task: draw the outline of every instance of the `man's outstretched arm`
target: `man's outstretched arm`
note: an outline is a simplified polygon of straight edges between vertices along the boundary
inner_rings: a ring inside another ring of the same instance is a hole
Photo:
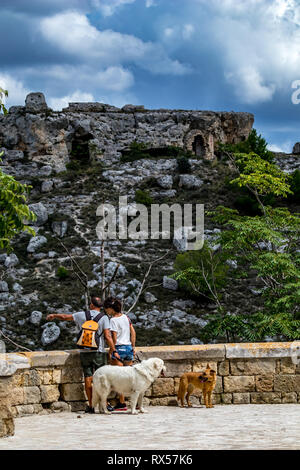
[[[64,321],[74,321],[73,315],[71,314],[49,314],[46,318],[46,320],[50,320],[56,319]]]

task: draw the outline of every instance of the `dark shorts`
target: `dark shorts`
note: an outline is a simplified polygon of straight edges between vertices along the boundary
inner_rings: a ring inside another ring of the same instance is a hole
[[[98,351],[81,351],[80,354],[80,358],[81,364],[83,369],[84,377],[89,377],[93,376],[94,372],[100,367],[107,365],[108,362],[107,357],[107,352],[103,353]]]
[[[133,349],[131,345],[117,345],[115,348],[121,359],[121,360],[126,361],[133,361],[134,356],[133,353]],[[113,356],[115,355],[112,355],[112,358],[117,360],[119,359]]]

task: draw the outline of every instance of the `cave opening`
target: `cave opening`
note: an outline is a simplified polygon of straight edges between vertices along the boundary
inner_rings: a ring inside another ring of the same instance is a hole
[[[193,145],[192,144],[193,151],[197,157],[205,157],[206,153],[205,144],[203,137],[201,135],[197,135],[194,140]]]
[[[90,160],[89,145],[89,141],[93,138],[92,134],[88,133],[84,133],[86,134],[75,134],[71,142],[70,159],[76,161],[81,164],[89,164]]]

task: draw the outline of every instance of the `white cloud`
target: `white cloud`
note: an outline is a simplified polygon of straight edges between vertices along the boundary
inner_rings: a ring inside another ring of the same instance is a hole
[[[102,15],[106,17],[111,16],[121,7],[124,5],[129,4],[135,3],[136,0],[92,0],[92,5],[98,9],[102,14]],[[151,6],[156,6],[155,0],[145,0],[145,4],[146,8],[153,7]]]
[[[8,90],[8,97],[3,100],[7,107],[14,105],[24,105],[26,96],[31,91],[25,87],[22,81],[12,77],[11,75],[4,73],[0,73],[0,87],[4,89]]]
[[[174,28],[168,27],[164,29],[164,36],[167,38],[169,38],[173,36],[175,31]]]
[[[146,0],[146,7],[148,8],[154,6],[156,6],[155,0]]]
[[[51,78],[56,81],[60,81],[68,84],[68,87],[76,87],[80,89],[84,88],[89,89],[93,88],[99,90],[121,92],[131,87],[134,83],[134,78],[131,72],[120,66],[113,66],[103,70],[97,71],[94,67],[87,65],[72,66],[68,65],[62,66],[55,66],[45,69],[39,69],[39,74],[45,78]]]
[[[195,29],[193,25],[191,24],[186,24],[183,26],[182,35],[183,39],[190,39],[195,31]]]
[[[188,72],[189,68],[178,61],[169,58],[161,45],[150,42],[145,42],[132,35],[124,34],[110,30],[106,30],[100,31],[91,24],[86,16],[77,12],[69,11],[54,16],[45,18],[41,20],[40,28],[41,32],[46,39],[57,47],[66,52],[75,56],[85,62],[98,60],[102,67],[119,66],[126,63],[133,63],[151,72],[158,74],[165,74],[182,75]]]
[[[274,94],[276,88],[274,84],[272,83],[268,85],[263,84],[263,80],[258,70],[250,65],[240,69],[234,73],[229,73],[225,74],[226,79],[235,87],[236,93],[239,97],[242,102],[250,104],[254,104],[256,103],[270,101]]]
[[[121,6],[126,4],[130,4],[135,2],[135,0],[93,0],[92,3],[95,7],[99,9],[103,15],[104,16],[110,16],[114,14],[117,9]]]
[[[300,78],[300,5],[298,0],[211,0],[208,7],[206,0],[189,0],[194,5],[198,15],[203,14],[204,5],[209,12],[205,32],[207,41],[221,60],[226,80],[234,86],[234,91],[243,103],[269,102],[277,91],[285,91],[289,89],[293,80]]]
[[[280,145],[274,144],[269,144],[268,147],[269,150],[275,152],[286,153],[290,153],[292,152],[293,144],[291,141],[288,141]]]
[[[60,110],[65,107],[67,107],[70,102],[91,102],[95,101],[95,100],[92,94],[83,92],[82,92],[78,90],[73,93],[60,98],[54,98],[56,97],[49,98],[48,103],[50,107],[51,108],[55,110]]]

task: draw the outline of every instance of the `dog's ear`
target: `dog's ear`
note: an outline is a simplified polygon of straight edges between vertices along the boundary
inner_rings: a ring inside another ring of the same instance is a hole
[[[207,363],[207,367],[205,368],[210,369],[210,367],[209,363]]]
[[[155,369],[159,369],[161,366],[160,360],[156,360],[154,363],[154,367]]]

